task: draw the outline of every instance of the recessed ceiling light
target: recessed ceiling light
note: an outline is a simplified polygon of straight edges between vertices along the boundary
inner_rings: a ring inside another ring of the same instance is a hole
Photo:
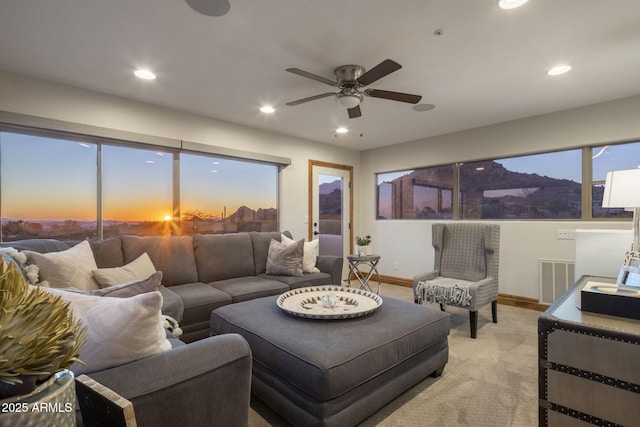
[[[149,164],[154,164],[154,161],[150,160],[146,160],[146,163]]]
[[[348,129],[344,127],[340,127],[336,129],[336,133],[343,134],[348,132]]]
[[[563,74],[571,70],[572,67],[568,65],[562,65],[554,67],[547,71],[547,75],[554,76]]]
[[[143,69],[139,69],[134,72],[136,76],[142,79],[149,80],[154,80],[157,76],[152,72],[148,70]]]
[[[269,114],[274,113],[275,111],[274,107],[267,105],[263,106],[260,109],[261,112]]]
[[[526,3],[529,0],[500,0],[498,4],[500,8],[505,9],[511,9],[519,7]]]
[[[212,161],[212,164],[217,165],[221,163],[218,161]]]
[[[219,171],[214,169],[210,171],[212,172],[210,173],[216,173]]]

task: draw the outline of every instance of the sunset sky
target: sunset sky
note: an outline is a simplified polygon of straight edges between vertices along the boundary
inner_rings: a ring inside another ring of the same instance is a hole
[[[97,216],[97,148],[95,144],[2,132],[0,138],[2,151],[0,159],[3,218],[30,220],[63,220],[94,221]],[[103,218],[107,220],[130,221],[157,221],[172,213],[172,179],[173,155],[169,153],[104,145],[103,150]],[[197,209],[218,217],[226,205],[227,214],[231,214],[242,204],[254,209],[276,207],[277,182],[277,166],[201,156],[180,154],[181,184],[181,212]]]

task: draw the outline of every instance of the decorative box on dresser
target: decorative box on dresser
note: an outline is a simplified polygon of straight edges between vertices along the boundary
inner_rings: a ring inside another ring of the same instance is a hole
[[[593,425],[608,426],[627,426],[640,425],[640,321],[632,319],[589,312],[581,310],[581,290],[588,282],[615,283],[615,279],[589,276],[583,276],[565,294],[540,316],[538,321],[539,343],[539,425],[568,427]]]

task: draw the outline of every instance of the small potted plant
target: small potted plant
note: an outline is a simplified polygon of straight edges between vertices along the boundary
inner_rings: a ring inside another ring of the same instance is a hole
[[[31,415],[38,413],[29,405],[36,405],[42,402],[52,403],[47,397],[47,389],[55,390],[57,408],[75,418],[75,406],[73,374],[68,369],[75,362],[80,362],[78,355],[83,347],[86,328],[74,318],[68,303],[38,287],[29,287],[21,273],[13,263],[8,263],[3,260],[0,267],[0,401],[4,407],[14,406],[17,411],[5,411],[0,414],[0,424],[6,423],[16,425],[26,423]],[[68,392],[61,392],[62,383],[68,388]],[[56,387],[50,386],[58,382]]]
[[[357,255],[362,256],[367,256],[369,253],[368,247],[370,244],[372,240],[370,235],[363,236],[365,237],[356,236],[357,251]]]

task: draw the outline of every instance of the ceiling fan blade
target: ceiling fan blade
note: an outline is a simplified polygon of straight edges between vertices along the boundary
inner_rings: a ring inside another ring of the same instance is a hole
[[[337,82],[314,74],[297,68],[289,68],[285,71],[315,80],[329,85],[332,86],[337,86]]]
[[[389,59],[387,59],[382,62],[360,76],[357,80],[360,84],[364,86],[368,85],[393,72],[398,70],[403,67],[394,61]]]
[[[357,118],[361,116],[361,110],[359,105],[355,106],[355,107],[347,109],[348,113],[350,119]]]
[[[421,100],[422,96],[418,95],[389,91],[372,89],[371,89],[369,89],[364,91],[365,94],[371,97],[391,100],[409,103],[413,104],[417,104]]]
[[[317,95],[300,99],[286,103],[287,106],[294,106],[307,102],[327,97],[337,95],[334,93],[326,93],[318,95]]]

